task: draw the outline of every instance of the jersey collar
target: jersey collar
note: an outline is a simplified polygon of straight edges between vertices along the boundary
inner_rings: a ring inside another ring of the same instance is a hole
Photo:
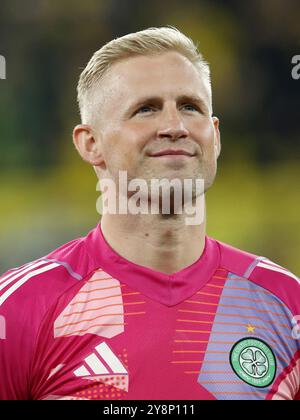
[[[207,283],[219,265],[220,257],[220,253],[219,248],[215,240],[206,236],[205,239],[205,246],[201,257],[193,264],[175,273],[169,275],[131,262],[118,254],[112,249],[105,239],[102,232],[100,223],[96,228],[90,232],[86,239],[86,244],[89,256],[93,259],[95,269],[100,268],[121,282],[126,284],[131,288],[140,292],[149,298],[167,306],[173,306],[192,296]]]

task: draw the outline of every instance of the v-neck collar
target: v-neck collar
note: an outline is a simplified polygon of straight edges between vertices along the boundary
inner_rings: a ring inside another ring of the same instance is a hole
[[[118,254],[112,249],[105,239],[99,223],[88,235],[85,239],[88,252],[90,256],[94,259],[95,268],[100,268],[121,282],[142,293],[149,298],[167,306],[173,306],[181,302],[190,297],[205,285],[218,267],[220,259],[220,253],[219,248],[215,240],[206,236],[205,239],[205,246],[201,257],[193,264],[175,273],[169,275],[131,262]]]

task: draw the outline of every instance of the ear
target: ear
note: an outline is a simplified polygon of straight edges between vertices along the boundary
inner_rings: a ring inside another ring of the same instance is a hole
[[[74,128],[73,133],[73,142],[78,152],[84,161],[94,166],[99,166],[103,169],[105,169],[105,163],[103,157],[102,148],[102,144],[100,136],[95,133],[91,126],[84,124],[79,124]]]
[[[213,122],[215,135],[214,136],[214,142],[216,157],[218,158],[220,154],[221,150],[221,144],[219,126],[219,120],[217,117],[213,116],[212,118]]]

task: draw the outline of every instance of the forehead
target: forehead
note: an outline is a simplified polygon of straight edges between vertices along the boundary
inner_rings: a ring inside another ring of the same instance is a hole
[[[200,95],[204,100],[208,101],[209,96],[208,89],[201,75],[195,66],[185,57],[177,52],[169,52],[155,55],[143,56],[135,56],[120,61],[112,65],[101,83],[101,92],[105,100],[119,99],[124,106],[129,102],[143,96],[161,96],[173,98],[178,95]]]

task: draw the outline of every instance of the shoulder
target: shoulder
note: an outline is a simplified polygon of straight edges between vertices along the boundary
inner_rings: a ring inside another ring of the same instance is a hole
[[[28,399],[30,393],[32,368],[34,359],[37,352],[37,338],[41,335],[42,328],[48,317],[55,309],[62,297],[68,297],[70,292],[80,287],[89,273],[94,271],[94,261],[87,252],[86,237],[73,240],[62,246],[43,257],[9,270],[0,277],[0,366],[2,374],[1,379],[3,386],[0,392],[0,399]]]
[[[300,281],[298,277],[287,269],[265,257],[256,255],[231,246],[222,242],[216,241],[220,250],[220,265],[229,272],[229,275],[240,277],[247,280],[251,283],[269,292],[287,306],[294,315],[300,314]]]
[[[46,255],[38,259],[9,270],[0,277],[0,313],[6,312],[10,307],[15,311],[16,305],[21,305],[29,310],[35,309],[42,315],[58,297],[75,284],[84,278],[88,273],[94,269],[93,262],[87,253],[85,244],[86,236],[72,240]]]

